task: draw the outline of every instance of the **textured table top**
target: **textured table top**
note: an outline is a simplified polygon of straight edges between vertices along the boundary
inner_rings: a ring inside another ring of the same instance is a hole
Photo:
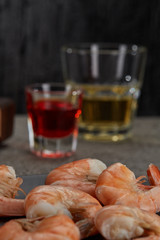
[[[46,174],[54,168],[63,164],[71,161],[90,157],[99,159],[105,162],[107,166],[108,166],[116,162],[120,162],[124,164],[134,172],[137,177],[141,175],[146,175],[146,171],[149,164],[153,163],[160,167],[160,118],[153,118],[146,117],[140,118],[136,118],[133,129],[133,136],[131,139],[121,142],[90,142],[85,140],[79,139],[78,143],[77,152],[72,156],[68,158],[58,159],[53,159],[41,158],[34,155],[30,152],[28,142],[27,115],[16,115],[14,122],[14,131],[12,136],[0,145],[0,164],[10,165],[14,167],[17,175],[23,175]]]

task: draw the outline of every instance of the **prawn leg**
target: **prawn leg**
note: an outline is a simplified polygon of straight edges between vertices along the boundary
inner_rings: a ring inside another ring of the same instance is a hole
[[[15,196],[18,195],[18,191],[20,190],[21,191],[25,194],[23,190],[20,187],[23,181],[23,179],[19,177],[16,177],[15,171],[13,167],[5,165],[0,165],[0,216],[23,216],[25,215],[24,206],[24,200],[20,199],[15,199]]]

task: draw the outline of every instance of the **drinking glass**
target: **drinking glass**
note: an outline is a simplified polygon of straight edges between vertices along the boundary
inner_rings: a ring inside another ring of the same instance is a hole
[[[83,89],[82,112],[80,117],[79,130],[82,137],[88,140],[103,140],[116,141],[123,140],[131,136],[133,123],[136,113],[141,89],[143,81],[147,52],[146,48],[142,46],[122,44],[98,43],[79,43],[67,45],[62,47],[62,67],[64,80],[74,86],[78,86]]]
[[[34,84],[26,87],[26,96],[28,119],[29,141],[31,151],[38,156],[53,158],[56,158],[69,156],[76,151],[78,134],[78,126],[77,122],[81,112],[82,92],[78,87],[73,87],[69,84],[65,85],[62,83],[41,83],[37,84]]]

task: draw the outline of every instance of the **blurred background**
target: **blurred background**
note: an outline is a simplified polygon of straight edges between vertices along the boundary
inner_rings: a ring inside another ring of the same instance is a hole
[[[141,45],[145,45],[148,49],[148,56],[142,91],[139,101],[138,116],[153,116],[160,115],[160,0],[70,0],[0,0],[0,93],[0,97],[8,97],[14,100],[16,104],[16,113],[26,113],[24,87],[28,84],[36,82],[44,82],[63,81],[61,66],[60,49],[65,43],[80,42],[109,42],[132,43]]]

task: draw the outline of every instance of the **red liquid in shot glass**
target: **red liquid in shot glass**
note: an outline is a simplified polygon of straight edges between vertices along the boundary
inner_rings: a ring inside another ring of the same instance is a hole
[[[76,123],[77,119],[82,111],[78,108],[74,108],[74,107],[71,103],[67,102],[60,101],[54,100],[42,100],[38,101],[33,104],[29,96],[28,97],[27,106],[28,114],[31,119],[34,133],[38,136],[41,136],[49,138],[59,138],[67,136],[71,134],[74,130]]]

